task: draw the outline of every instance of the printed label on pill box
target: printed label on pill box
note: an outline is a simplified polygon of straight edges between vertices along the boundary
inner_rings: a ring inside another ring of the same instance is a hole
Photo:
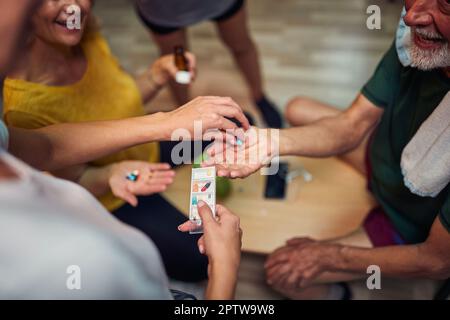
[[[203,201],[210,207],[213,214],[215,214],[216,192],[216,182],[215,184],[216,172],[215,167],[210,167],[206,168],[193,168],[191,178],[190,206],[190,214],[189,216],[190,220],[197,224],[200,227],[196,230],[189,233],[196,234],[204,232],[201,226],[201,219],[199,215],[197,206],[199,201]]]

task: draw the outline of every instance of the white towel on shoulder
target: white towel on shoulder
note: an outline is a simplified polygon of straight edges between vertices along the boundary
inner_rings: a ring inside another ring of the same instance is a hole
[[[447,186],[450,181],[450,91],[440,104],[422,125],[403,151],[401,161],[401,165],[405,183],[408,188],[415,194],[425,197],[435,197]]]

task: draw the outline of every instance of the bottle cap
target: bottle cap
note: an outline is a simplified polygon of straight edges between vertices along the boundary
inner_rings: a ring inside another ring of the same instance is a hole
[[[180,84],[189,84],[191,81],[191,73],[187,71],[178,71],[175,78],[176,82]]]

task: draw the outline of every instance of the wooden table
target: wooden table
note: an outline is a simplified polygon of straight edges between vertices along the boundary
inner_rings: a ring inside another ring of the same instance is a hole
[[[268,200],[264,198],[265,181],[266,177],[257,173],[245,179],[232,181],[232,194],[221,203],[240,216],[243,232],[243,251],[266,254],[271,252],[291,238],[297,236],[307,236],[317,239],[331,239],[344,236],[358,229],[367,213],[375,204],[374,200],[366,188],[366,179],[349,166],[336,158],[320,159],[313,159],[294,157],[288,157],[282,160],[289,162],[289,171],[302,166],[313,174],[313,182],[306,182],[300,177],[292,181],[288,186],[286,199],[282,200]],[[174,183],[164,194],[167,200],[188,216],[191,166],[183,166],[177,170],[177,175]]]

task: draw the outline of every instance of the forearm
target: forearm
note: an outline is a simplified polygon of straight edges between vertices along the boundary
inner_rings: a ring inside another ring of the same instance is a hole
[[[327,157],[342,154],[356,148],[360,143],[364,137],[366,131],[359,128],[352,127],[350,122],[346,118],[344,114],[339,116],[322,119],[312,124],[305,126],[280,130],[280,155],[292,155],[314,157]]]
[[[151,76],[150,72],[144,72],[143,74],[139,75],[135,78],[136,83],[141,95],[143,104],[146,104],[154,98],[159,92],[162,89],[163,85],[156,83]]]
[[[442,273],[442,260],[435,255],[430,253],[425,244],[418,245],[405,245],[393,246],[369,249],[365,249],[347,246],[336,246],[337,253],[333,258],[333,262],[330,261],[331,267],[331,271],[353,272],[366,275],[367,269],[370,265],[379,265],[382,275],[390,277],[405,278],[429,278],[436,279],[445,278],[450,275]]]
[[[149,142],[164,140],[170,138],[170,133],[164,127],[165,118],[163,114],[159,113],[148,116],[112,121],[79,123],[75,124],[60,124],[34,130],[29,130],[14,128],[10,128],[10,152],[22,160],[39,169],[50,171],[82,163],[88,162],[133,146]]]
[[[208,300],[229,300],[234,299],[237,280],[238,267],[224,267],[225,264],[214,264],[213,262],[210,266],[210,274],[207,289],[206,288],[205,298]]]
[[[293,155],[315,157],[327,157],[342,154],[350,151],[356,148],[373,129],[377,125],[384,111],[376,106],[360,93],[349,108],[336,116],[325,118],[305,126],[283,130],[280,133],[280,155]]]

